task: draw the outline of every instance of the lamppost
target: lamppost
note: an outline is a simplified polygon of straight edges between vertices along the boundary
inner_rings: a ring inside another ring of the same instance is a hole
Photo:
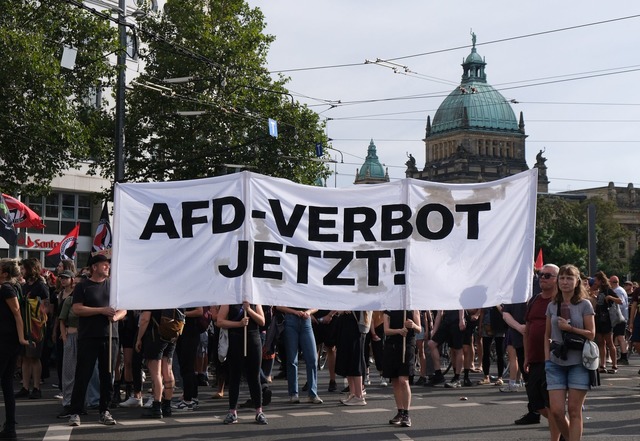
[[[119,40],[119,50],[117,58],[117,67],[118,71],[116,95],[116,125],[115,142],[115,171],[114,178],[115,182],[120,182],[124,181],[124,152],[125,106],[126,58],[127,38],[125,20],[126,0],[119,0],[118,18]]]

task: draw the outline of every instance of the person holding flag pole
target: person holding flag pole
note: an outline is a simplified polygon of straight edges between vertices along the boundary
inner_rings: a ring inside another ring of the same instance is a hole
[[[416,344],[416,333],[421,332],[421,322],[419,310],[405,311],[384,311],[383,321],[385,338],[384,349],[383,376],[391,379],[397,410],[397,414],[390,420],[389,424],[410,427],[411,421],[409,414],[411,399],[411,390],[408,377],[414,375]]]
[[[250,392],[251,400],[255,407],[256,413],[255,420],[257,424],[264,425],[269,424],[262,410],[262,391],[260,381],[260,370],[262,358],[262,346],[259,327],[265,325],[265,316],[261,305],[252,305],[246,300],[240,305],[221,305],[218,315],[217,326],[229,330],[229,346],[227,356],[227,362],[229,366],[229,411],[223,422],[227,424],[234,424],[238,422],[237,412],[241,375],[244,370]]]

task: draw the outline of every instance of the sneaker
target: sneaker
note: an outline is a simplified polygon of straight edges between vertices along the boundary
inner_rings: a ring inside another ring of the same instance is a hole
[[[257,414],[256,415],[255,420],[257,424],[262,425],[267,425],[268,423],[268,422],[264,413],[260,412]]]
[[[115,425],[116,421],[112,416],[109,411],[105,411],[100,414],[99,422],[104,425]]]
[[[454,381],[453,379],[450,381],[445,383],[445,388],[459,388],[461,387],[461,383],[459,379],[455,379]]]
[[[379,385],[382,387],[387,387],[388,385],[388,384],[387,380],[383,377],[381,375]]]
[[[364,381],[364,385],[371,385],[371,382],[369,374],[367,374]]]
[[[317,395],[313,397],[309,397],[307,400],[308,403],[315,404],[322,404],[323,402],[323,400],[319,397]]]
[[[30,396],[30,394],[29,390],[22,387],[18,392],[14,394],[14,397],[17,398],[26,398]]]
[[[620,358],[618,362],[620,363],[618,364],[625,365],[629,365],[629,360],[626,358]]]
[[[349,393],[350,391],[349,386],[347,386],[341,390],[341,393]]]
[[[467,377],[468,378],[464,378],[463,381],[462,385],[465,387],[472,387],[473,385],[473,384],[469,378]]]
[[[196,405],[192,402],[194,401],[187,402],[183,400],[178,403],[174,405],[172,405],[172,408],[178,411],[193,411]]]
[[[70,410],[71,410],[70,406],[64,406],[63,409],[57,416],[58,419],[65,419],[71,417],[72,414]]]
[[[300,403],[299,396],[297,395],[292,395],[289,400],[290,402],[291,403],[296,404]]]
[[[399,425],[401,424],[402,416],[403,416],[399,411],[393,418],[389,420],[389,424],[394,425]]]
[[[445,378],[442,374],[436,375],[438,374],[434,374],[424,385],[424,386],[431,387],[445,382]]]
[[[400,424],[404,427],[411,427],[411,420],[409,416],[410,415],[404,414],[406,415],[402,415]]]
[[[506,385],[499,388],[500,392],[510,393],[513,392],[517,392],[519,391],[517,386],[518,385],[509,383],[509,384]]]
[[[55,397],[52,398],[57,399],[63,399],[64,397],[62,393],[60,392],[53,396]]]
[[[142,402],[142,398],[135,398],[134,396],[130,396],[128,399],[123,402],[119,403],[119,407],[128,408],[137,408],[142,407],[143,403]]]
[[[337,384],[335,380],[330,380],[328,390],[328,392],[335,392],[337,389]]]
[[[151,408],[153,403],[153,398],[151,395],[149,398],[148,396],[142,407],[147,408]]]
[[[514,422],[517,425],[524,425],[539,424],[540,422],[540,415],[532,412],[529,412]]]
[[[416,386],[422,386],[426,383],[427,379],[426,377],[420,376],[418,380],[415,383]]]
[[[223,421],[223,424],[227,425],[230,424],[236,424],[238,421],[237,415],[232,413],[228,413]]]
[[[367,404],[364,398],[359,398],[355,396],[353,396],[348,399],[341,402],[343,404],[347,406],[364,406]]]
[[[42,398],[42,394],[40,389],[34,388],[31,392],[29,396],[30,399],[38,399]]]
[[[203,373],[199,373],[197,376],[198,387],[199,386],[208,387],[209,385],[208,379],[207,375]]]
[[[74,414],[69,416],[69,426],[76,427],[80,426],[81,424],[80,416],[78,414]]]

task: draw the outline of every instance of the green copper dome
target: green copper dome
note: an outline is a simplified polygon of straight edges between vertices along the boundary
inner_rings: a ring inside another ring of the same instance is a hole
[[[486,64],[476,50],[474,40],[474,46],[462,65],[464,70],[460,86],[451,92],[439,107],[434,117],[431,131],[432,135],[460,129],[466,129],[496,131],[518,132],[519,126],[515,115],[510,105],[502,95],[486,82],[485,68]]]
[[[379,179],[384,180],[386,176],[386,173],[377,156],[376,147],[372,139],[367,149],[367,156],[364,163],[358,172],[357,179]]]

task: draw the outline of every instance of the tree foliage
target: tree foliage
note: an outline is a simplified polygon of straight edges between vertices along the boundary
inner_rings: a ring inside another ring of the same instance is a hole
[[[65,2],[39,0],[0,0],[0,51],[3,55],[3,62],[0,66],[0,165],[0,186],[5,193],[46,194],[50,189],[51,180],[112,143],[113,133],[104,129],[110,126],[109,115],[105,108],[94,108],[91,98],[97,87],[110,82],[115,74],[105,55],[116,50],[115,31],[105,21]],[[64,45],[78,48],[75,69],[69,70],[61,67],[62,50]]]
[[[537,207],[536,250],[542,247],[545,262],[561,265],[569,263],[577,266],[586,273],[588,269],[588,236],[587,207],[590,203],[596,206],[596,245],[597,267],[608,274],[627,274],[628,266],[619,253],[619,245],[630,233],[616,221],[613,216],[616,210],[615,203],[596,198],[592,198],[579,202],[558,197],[547,197],[538,197]]]
[[[141,29],[138,33],[143,42],[140,54],[146,68],[127,95],[126,152],[125,180],[140,181],[191,179],[227,173],[236,164],[266,175],[285,178],[302,183],[311,184],[328,173],[323,164],[313,161],[315,142],[326,144],[327,140],[317,114],[293,101],[285,86],[286,78],[272,79],[266,68],[266,54],[273,37],[264,34],[264,17],[259,9],[252,9],[242,0],[168,0],[161,15],[150,14],[139,21]],[[268,118],[278,122],[278,138],[269,136]],[[187,77],[191,79],[181,83],[169,83],[162,80]],[[183,116],[178,112],[205,111],[202,115]]]

